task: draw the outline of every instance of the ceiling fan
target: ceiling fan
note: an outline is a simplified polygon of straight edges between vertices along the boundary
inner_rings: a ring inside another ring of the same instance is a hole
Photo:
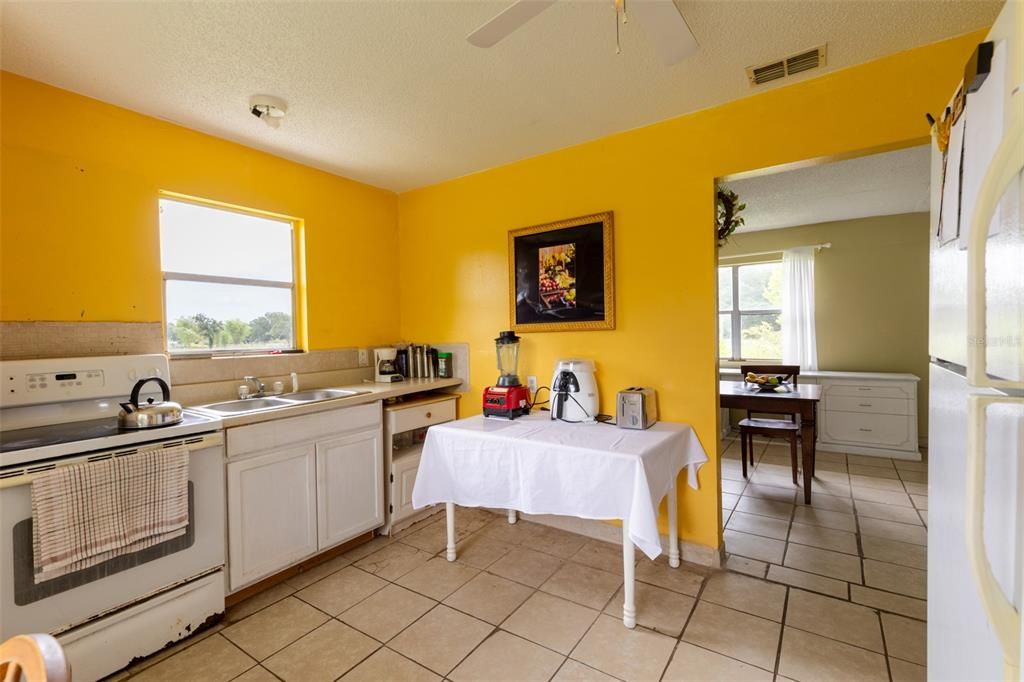
[[[626,0],[613,0],[616,11],[616,52],[620,51],[618,47],[618,18],[625,24],[629,18],[636,18],[666,65],[671,66],[691,56],[697,49],[698,45],[685,20],[672,0],[629,0],[627,9]],[[475,46],[485,48],[491,47],[509,35],[556,2],[558,0],[517,0],[515,2],[467,36],[468,42]]]

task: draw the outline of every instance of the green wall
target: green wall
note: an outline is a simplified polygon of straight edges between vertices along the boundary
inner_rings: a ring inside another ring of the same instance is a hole
[[[918,399],[920,438],[927,437],[928,317],[928,276],[929,218],[928,213],[915,213],[833,222],[735,235],[719,252],[720,257],[830,242],[833,247],[818,251],[815,266],[816,324],[819,364],[821,370],[907,372],[920,376]],[[741,262],[746,259],[732,259],[728,263]]]

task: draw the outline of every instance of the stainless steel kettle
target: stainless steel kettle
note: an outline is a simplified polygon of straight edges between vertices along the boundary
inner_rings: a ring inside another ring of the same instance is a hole
[[[132,390],[129,402],[121,402],[122,409],[118,416],[119,426],[123,429],[148,429],[180,423],[183,419],[183,407],[178,403],[170,401],[170,387],[164,380],[156,376],[152,376],[140,380],[136,383]],[[162,393],[162,401],[156,401],[152,398],[148,398],[144,403],[140,405],[140,395],[142,387],[149,382],[155,382],[160,386]]]

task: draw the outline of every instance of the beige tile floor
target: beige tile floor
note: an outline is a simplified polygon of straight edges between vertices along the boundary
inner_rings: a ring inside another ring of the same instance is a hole
[[[444,518],[434,517],[391,538],[380,538],[231,608],[221,624],[114,676],[140,682],[166,680],[226,681],[481,680],[925,680],[924,552],[927,499],[927,465],[821,453],[813,508],[800,505],[780,446],[762,444],[749,483],[739,474],[738,445],[726,440],[723,445],[724,520],[729,571],[712,571],[689,565],[677,570],[639,556],[637,571],[638,628],[630,632],[621,625],[621,548],[526,521],[510,526],[504,518],[474,509],[458,509],[459,562],[443,560]]]

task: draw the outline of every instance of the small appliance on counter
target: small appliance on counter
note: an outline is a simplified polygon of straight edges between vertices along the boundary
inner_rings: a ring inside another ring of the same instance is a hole
[[[618,392],[616,406],[616,427],[631,429],[647,429],[658,421],[657,397],[654,389],[641,387],[630,387]]]
[[[118,415],[119,428],[128,430],[147,429],[178,424],[184,420],[183,409],[179,403],[171,401],[170,387],[163,379],[157,376],[150,376],[136,382],[131,392],[129,401],[120,403],[122,409]],[[140,403],[142,387],[151,382],[155,383],[161,388],[162,398],[159,402],[151,397]]]
[[[402,381],[405,378],[398,372],[396,359],[399,351],[395,348],[374,348],[375,382],[384,383],[389,383]]]
[[[498,416],[510,419],[529,414],[530,408],[530,397],[528,389],[520,383],[517,371],[519,344],[520,338],[512,330],[500,332],[499,337],[495,339],[497,364],[500,374],[496,386],[487,387],[483,394],[483,412],[485,416]]]
[[[551,398],[550,418],[570,422],[593,422],[597,419],[599,408],[599,396],[594,374],[596,370],[593,361],[578,359],[567,359],[557,361],[550,386]]]

